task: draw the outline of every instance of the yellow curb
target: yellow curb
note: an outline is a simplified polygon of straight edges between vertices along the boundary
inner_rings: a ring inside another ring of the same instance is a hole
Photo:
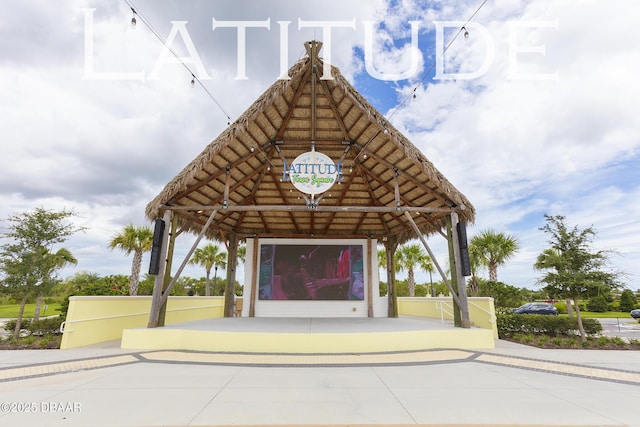
[[[443,361],[462,360],[471,358],[476,353],[458,350],[443,350],[439,351],[407,352],[397,353],[363,354],[341,354],[337,355],[331,354],[314,355],[306,354],[252,354],[230,353],[205,353],[174,351],[160,351],[140,354],[142,358],[155,361],[221,364],[231,364],[250,365],[254,364],[271,365],[289,365],[302,366],[325,365],[349,365],[419,363],[423,363]]]

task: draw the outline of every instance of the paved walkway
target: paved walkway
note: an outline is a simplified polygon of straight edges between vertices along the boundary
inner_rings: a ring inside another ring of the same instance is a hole
[[[175,351],[154,351],[134,352],[121,350],[115,342],[76,350],[0,351],[0,426],[159,426],[248,425],[555,425],[640,426],[640,353],[631,351],[566,350],[544,350],[498,341],[495,350],[481,351],[447,349],[397,353],[328,355],[234,354]]]

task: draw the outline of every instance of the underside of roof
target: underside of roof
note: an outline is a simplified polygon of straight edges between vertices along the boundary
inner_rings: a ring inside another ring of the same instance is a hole
[[[177,215],[180,228],[198,234],[214,209],[217,213],[205,234],[211,239],[223,240],[230,234],[246,237],[332,238],[393,237],[401,242],[418,236],[406,211],[423,234],[429,234],[444,228],[446,215],[456,209],[462,221],[474,222],[474,208],[464,195],[455,188],[410,141],[399,132],[352,87],[334,66],[330,76],[323,77],[324,62],[317,54],[321,43],[308,41],[305,46],[309,55],[289,69],[290,79],[277,81],[237,120],[212,142],[147,205],[146,213],[149,219],[156,220],[169,208]],[[342,164],[343,179],[310,203],[309,197],[296,189],[283,173],[285,162],[289,164],[300,154],[311,151],[313,145],[315,150]]]

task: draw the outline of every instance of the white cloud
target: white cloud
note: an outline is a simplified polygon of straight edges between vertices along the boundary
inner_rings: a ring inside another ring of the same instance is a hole
[[[517,54],[520,70],[548,74],[558,72],[558,80],[509,80],[509,24],[480,17],[495,43],[496,53],[491,69],[479,79],[431,83],[416,90],[417,98],[395,113],[393,120],[455,185],[471,199],[478,211],[476,230],[491,228],[520,233],[523,247],[514,261],[505,266],[502,276],[517,285],[524,285],[537,275],[530,267],[536,255],[546,247],[544,235],[537,229],[544,213],[567,215],[568,221],[585,227],[593,224],[599,234],[595,244],[598,248],[618,249],[623,256],[611,258],[619,268],[631,274],[629,285],[638,287],[637,251],[632,244],[639,234],[635,211],[639,182],[615,174],[626,164],[637,162],[640,148],[640,126],[632,106],[640,95],[632,71],[640,67],[640,58],[637,54],[638,35],[620,32],[620,28],[631,27],[640,16],[640,11],[629,0],[613,4],[602,1],[581,2],[578,14],[574,2],[522,2],[521,15],[515,17],[509,12],[509,19],[520,23],[557,22],[559,27],[517,31],[518,46],[545,47],[545,56],[538,52]],[[446,54],[464,70],[465,60],[480,61],[472,53],[483,40],[473,41],[473,34],[468,41],[461,40]],[[502,5],[494,4],[485,16],[501,11]],[[411,86],[403,89],[402,96],[412,90]],[[601,181],[603,171],[607,171],[605,182]]]

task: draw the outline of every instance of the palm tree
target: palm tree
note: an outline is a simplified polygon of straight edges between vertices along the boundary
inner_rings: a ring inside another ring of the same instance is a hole
[[[409,286],[409,297],[415,297],[415,283],[414,270],[417,266],[425,271],[432,272],[434,268],[430,258],[419,245],[414,244],[412,245],[404,245],[397,249],[395,256],[396,258],[396,267],[398,271],[402,271],[406,270],[408,275],[407,281]]]
[[[130,224],[124,227],[124,229],[113,237],[109,244],[110,249],[118,248],[128,255],[133,253],[129,290],[131,296],[137,295],[139,279],[143,254],[151,250],[153,241],[153,232],[150,227],[142,226],[135,226]]]
[[[191,264],[200,265],[205,267],[206,277],[206,288],[205,295],[210,297],[210,273],[212,268],[215,268],[215,273],[213,293],[215,296],[215,291],[217,279],[217,271],[218,267],[222,268],[226,268],[226,261],[227,255],[225,252],[221,252],[218,246],[212,244],[208,244],[201,248],[197,248],[194,252],[189,262]]]
[[[52,273],[69,265],[77,265],[77,260],[67,248],[61,248],[54,253],[52,253],[45,249],[42,258],[43,263],[42,270],[42,279],[41,288],[36,300],[36,303],[34,315],[34,320],[39,320],[41,307],[43,299],[43,293],[46,285],[52,284]]]
[[[237,257],[239,261],[243,264],[247,263],[246,262],[246,245],[243,244],[239,246],[237,250]]]
[[[497,268],[508,260],[518,251],[519,247],[518,241],[515,237],[501,232],[497,233],[490,229],[482,232],[472,238],[469,245],[470,257],[475,257],[480,264],[488,268],[490,281],[497,282]]]

